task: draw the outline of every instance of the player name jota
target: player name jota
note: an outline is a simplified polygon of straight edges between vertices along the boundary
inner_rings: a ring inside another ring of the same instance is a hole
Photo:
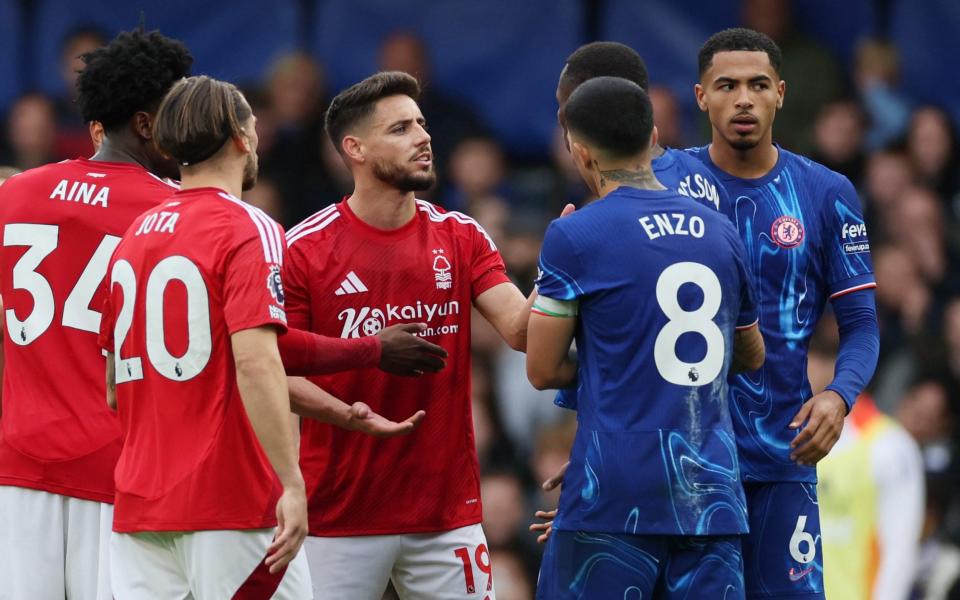
[[[338,320],[343,322],[341,337],[346,338],[374,335],[386,326],[400,322],[422,321],[431,324],[434,318],[460,315],[459,301],[450,301],[439,303],[425,303],[419,300],[412,304],[396,304],[388,303],[382,308],[368,306],[357,308],[346,308],[338,313]],[[421,335],[425,336],[449,333],[457,333],[459,328],[456,323],[439,327],[432,327]]]

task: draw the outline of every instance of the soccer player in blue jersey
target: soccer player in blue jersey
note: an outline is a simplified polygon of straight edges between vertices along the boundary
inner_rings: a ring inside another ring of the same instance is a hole
[[[599,200],[549,225],[540,258],[539,295],[528,323],[527,374],[536,388],[558,388],[579,381],[579,425],[553,531],[543,560],[537,596],[544,599],[637,597],[676,598],[742,598],[744,593],[739,534],[747,531],[747,516],[727,398],[727,373],[731,366],[755,371],[763,361],[763,343],[756,324],[758,316],[745,266],[743,247],[732,224],[721,214],[663,187],[652,171],[650,154],[656,140],[651,103],[642,88],[622,78],[598,77],[579,85],[565,105],[567,136],[576,167]],[[575,336],[579,361],[570,359],[569,347]]]
[[[760,33],[743,28],[718,32],[705,43],[699,54],[700,83],[696,85],[697,102],[712,123],[712,144],[691,151],[722,183],[730,200],[720,206],[736,227],[747,251],[745,262],[758,290],[760,328],[767,345],[767,359],[760,372],[740,374],[731,381],[731,409],[748,503],[751,531],[743,540],[746,585],[748,598],[808,599],[823,598],[822,564],[815,464],[826,455],[839,437],[845,416],[875,370],[879,344],[873,289],[875,285],[865,225],[858,196],[847,178],[773,143],[772,126],[776,112],[784,103],[786,86],[780,78],[781,52],[772,40]],[[834,378],[826,390],[813,396],[806,373],[808,342],[829,299],[839,325],[840,345]]]

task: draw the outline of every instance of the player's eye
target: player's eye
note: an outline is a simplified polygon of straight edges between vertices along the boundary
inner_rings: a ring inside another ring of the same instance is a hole
[[[753,85],[754,89],[760,91],[768,89],[769,85],[765,82],[758,82]]]
[[[720,85],[719,89],[723,91],[731,91],[735,88],[733,83],[725,83]]]
[[[400,134],[405,133],[406,129],[406,125],[400,125],[396,127],[395,127],[392,132],[395,133]]]

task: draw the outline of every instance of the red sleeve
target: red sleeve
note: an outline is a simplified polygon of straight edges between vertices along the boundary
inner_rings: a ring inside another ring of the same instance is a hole
[[[475,223],[466,226],[471,233],[471,241],[473,252],[471,264],[471,293],[474,300],[485,291],[499,284],[509,281],[503,260],[493,241],[481,226]]]
[[[307,260],[302,251],[303,240],[297,245],[289,248],[283,265],[283,277],[288,324],[292,328],[311,330],[311,323],[308,281],[309,265]]]
[[[300,376],[329,374],[359,368],[375,368],[380,364],[381,346],[380,338],[376,336],[369,336],[353,339],[344,339],[324,336],[307,331],[296,329],[290,329],[278,338],[278,347],[287,374]]]
[[[230,334],[246,329],[267,325],[277,325],[280,334],[287,328],[280,264],[272,259],[275,255],[268,249],[271,241],[255,230],[231,250],[225,263],[224,287],[223,291],[225,323]]]
[[[101,348],[109,352],[114,352],[114,332],[115,316],[113,312],[112,291],[112,287],[110,275],[112,271],[112,262],[106,276],[101,285],[101,293],[103,293],[104,300],[102,306],[100,328],[98,338],[98,342]]]

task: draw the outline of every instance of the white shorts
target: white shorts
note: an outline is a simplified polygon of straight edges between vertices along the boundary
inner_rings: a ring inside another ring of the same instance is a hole
[[[0,486],[0,599],[7,600],[33,599],[60,600],[68,597],[72,600],[111,600],[109,568],[107,557],[113,507],[108,504],[74,498],[42,491],[11,486]]]
[[[113,533],[110,542],[113,592],[115,600],[221,600],[233,598],[254,599],[308,600],[312,598],[309,571],[303,550],[291,561],[281,579],[270,574],[263,562],[274,535],[274,529],[220,530],[185,532]]]
[[[435,533],[337,537],[308,537],[305,545],[316,600],[381,600],[390,579],[402,600],[496,600],[491,572],[490,557],[481,525],[476,524],[448,531]]]

